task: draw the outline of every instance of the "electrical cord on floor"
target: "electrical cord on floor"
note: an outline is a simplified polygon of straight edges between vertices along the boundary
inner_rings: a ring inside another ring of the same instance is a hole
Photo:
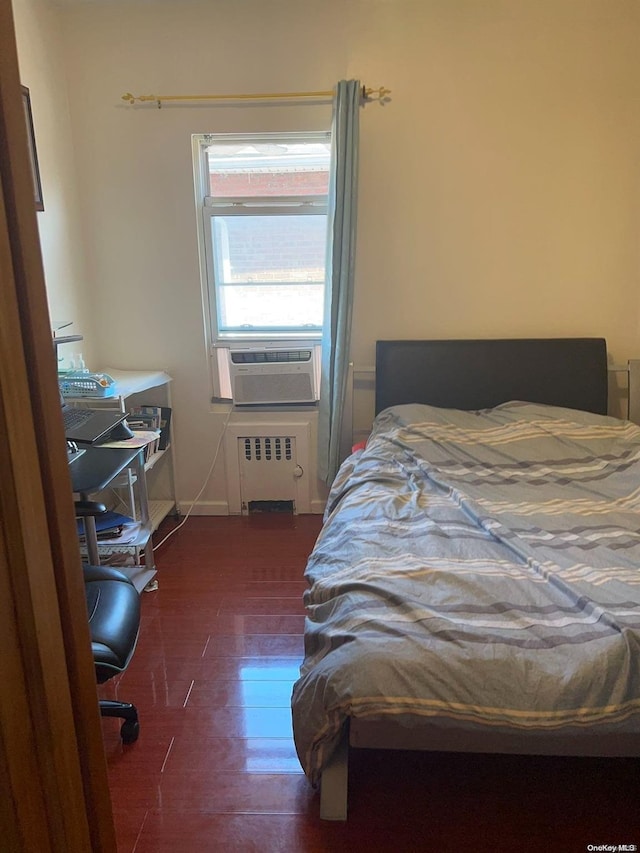
[[[213,473],[218,457],[221,446],[233,409],[230,407],[224,422],[222,430],[219,438],[217,444],[213,459],[203,485],[191,503],[184,517],[176,527],[170,530],[158,544],[153,545],[154,551],[160,547],[177,531],[183,526],[189,517],[195,505],[203,493]]]

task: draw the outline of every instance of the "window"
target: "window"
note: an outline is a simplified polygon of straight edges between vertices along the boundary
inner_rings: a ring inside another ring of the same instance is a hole
[[[194,150],[200,175],[202,214],[203,271],[206,276],[211,342],[220,346],[251,341],[317,340],[322,336],[330,147],[330,134],[325,132],[270,135],[199,135],[194,138]]]

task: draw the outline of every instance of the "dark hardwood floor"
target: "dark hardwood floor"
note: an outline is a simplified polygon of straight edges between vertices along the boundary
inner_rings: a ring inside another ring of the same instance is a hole
[[[303,653],[303,569],[320,527],[321,517],[272,514],[240,518],[191,518],[157,553],[159,590],[143,594],[142,630],[134,657],[126,673],[99,688],[101,696],[135,702],[140,712],[141,734],[136,744],[121,746],[117,720],[102,720],[120,853],[209,853],[214,850],[301,853],[308,851],[427,851],[435,853],[510,851],[588,851],[590,845],[640,845],[640,759],[561,759],[509,756],[481,756],[358,751],[353,755],[350,771],[349,821],[345,824],[320,822],[318,797],[300,771],[291,736],[290,694]]]

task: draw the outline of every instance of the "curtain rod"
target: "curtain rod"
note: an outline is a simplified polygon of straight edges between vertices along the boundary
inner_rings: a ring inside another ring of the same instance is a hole
[[[160,109],[164,101],[205,101],[209,100],[230,102],[237,101],[255,101],[266,100],[270,101],[328,99],[334,97],[335,91],[330,91],[302,92],[251,94],[205,95],[141,95],[135,96],[130,93],[125,93],[121,99],[132,105],[137,101],[142,102],[155,102]],[[361,96],[363,101],[378,101],[382,103],[386,102],[391,90],[381,86],[377,89],[363,87]]]

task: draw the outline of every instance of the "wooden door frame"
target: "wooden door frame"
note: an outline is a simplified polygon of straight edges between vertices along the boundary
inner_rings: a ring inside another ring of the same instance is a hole
[[[64,851],[68,853],[113,853],[116,847],[79,552],[58,391],[55,361],[37,224],[18,65],[11,0],[0,0],[0,686],[0,837],[11,851]]]

